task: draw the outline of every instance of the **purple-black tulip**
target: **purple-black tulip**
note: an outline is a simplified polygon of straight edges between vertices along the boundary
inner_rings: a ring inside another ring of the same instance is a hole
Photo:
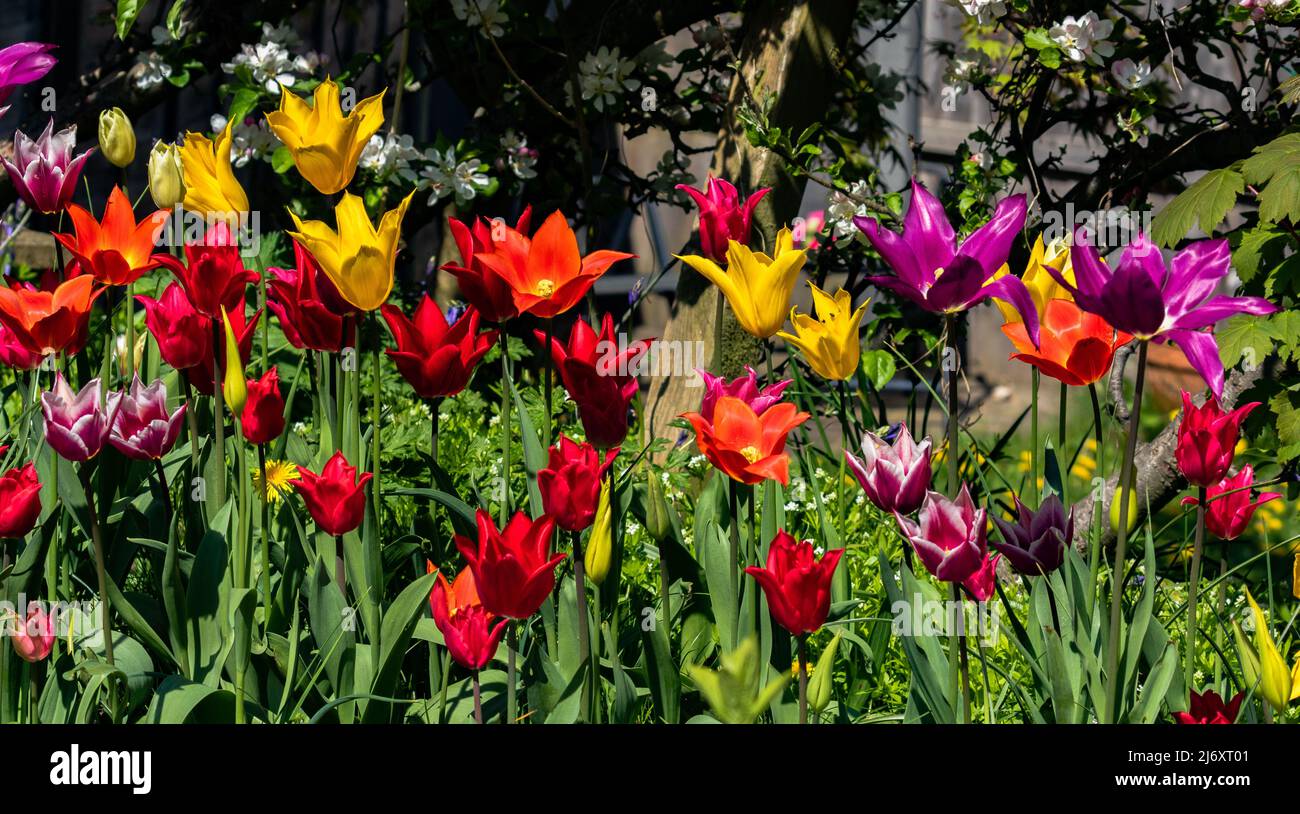
[[[1018,518],[1016,524],[993,517],[1004,542],[990,542],[991,547],[1005,556],[1014,570],[1023,575],[1034,576],[1051,573],[1062,565],[1067,547],[1072,541],[1074,530],[1073,508],[1067,513],[1059,498],[1053,494],[1043,501],[1037,511],[1031,511],[1016,497],[1015,502]]]

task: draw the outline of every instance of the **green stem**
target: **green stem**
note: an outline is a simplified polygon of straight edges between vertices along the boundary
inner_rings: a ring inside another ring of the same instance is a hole
[[[209,520],[224,507],[226,499],[226,475],[225,416],[223,386],[224,373],[221,354],[221,350],[224,346],[223,328],[219,320],[213,320],[214,416],[214,448],[211,455],[216,456],[218,476],[217,483],[213,484],[216,499],[210,507]]]
[[[579,657],[580,668],[587,666],[591,655],[587,600],[586,593],[585,564],[580,532],[572,532],[573,561],[577,610]],[[586,719],[586,704],[580,705],[579,722]]]
[[[507,697],[506,724],[514,724],[517,719],[517,673],[516,666],[518,642],[517,621],[511,619],[507,624],[508,653],[507,672]]]
[[[1034,505],[1038,505],[1040,501],[1038,487],[1039,459],[1039,403],[1040,373],[1037,367],[1031,367],[1031,465],[1029,489]]]
[[[381,485],[381,409],[382,387],[382,362],[381,343],[379,339],[379,331],[373,310],[370,317],[375,341],[372,358],[372,410],[371,414],[372,434],[372,470],[373,474],[371,490],[374,507],[374,519],[376,531],[375,539],[378,540],[378,529],[382,528],[381,510],[382,506]]]
[[[958,393],[958,362],[956,336],[956,317],[950,314],[945,316],[947,341],[948,347],[951,351],[950,358],[944,358],[943,363],[947,368],[946,373],[947,379],[948,433],[947,448],[948,470],[948,489],[951,497],[955,499],[960,490],[959,477],[959,416]]]
[[[267,483],[266,462],[266,444],[258,444],[258,460],[263,486],[263,494],[260,501],[261,509],[261,579],[263,595],[263,620],[265,632],[269,633],[270,627],[272,597],[270,575],[270,510],[269,487]]]
[[[483,715],[481,701],[480,671],[474,670],[472,682],[473,686],[474,711],[475,721],[478,724],[483,724]],[[511,664],[513,664],[513,655]]]
[[[135,291],[135,285],[133,281],[126,286],[126,300],[124,304],[126,327],[127,349],[126,348],[127,370],[126,382],[129,387],[136,374],[135,348],[136,344],[136,330],[134,317]]]
[[[970,679],[969,657],[965,627],[964,606],[961,593],[961,587],[956,583],[951,583],[952,597],[957,605],[956,615],[958,627],[956,638],[959,653],[961,680],[962,681],[961,694],[963,706],[963,723],[970,724],[972,720],[971,686]]]
[[[1221,620],[1225,619],[1226,589],[1228,565],[1226,559],[1220,558],[1220,574],[1216,591],[1217,618]],[[1216,636],[1217,650],[1218,654],[1224,654],[1226,642],[1225,626],[1220,623]],[[1215,663],[1215,688],[1218,689],[1223,678],[1224,660],[1220,656]]]
[[[807,633],[797,637],[797,646],[799,681],[798,689],[799,701],[799,723],[803,725],[808,723],[808,709],[807,686],[808,682],[807,667]]]
[[[1187,609],[1186,649],[1184,661],[1184,671],[1185,685],[1189,690],[1193,689],[1193,684],[1197,630],[1197,611],[1205,532],[1207,490],[1205,486],[1199,486],[1198,491],[1197,521],[1194,546],[1188,590],[1189,594]]]
[[[553,405],[553,357],[551,352],[554,324],[553,318],[545,318],[545,332],[546,338],[543,351],[545,375],[544,395],[545,403],[543,449],[550,447],[552,439]]]
[[[1098,580],[1100,569],[1103,528],[1103,516],[1105,512],[1105,482],[1106,476],[1104,462],[1105,458],[1104,429],[1100,404],[1095,382],[1089,384],[1089,391],[1092,408],[1094,429],[1096,444],[1096,467],[1094,479],[1100,479],[1101,485],[1093,487],[1093,520],[1094,532],[1089,554],[1091,580],[1089,584],[1094,609],[1098,598]]]
[[[1068,387],[1065,383],[1060,383],[1058,438],[1057,443],[1059,448],[1057,453],[1058,465],[1060,472],[1062,492],[1061,498],[1064,504],[1068,506],[1069,461],[1065,460],[1067,425]]]
[[[510,517],[510,486],[509,482],[510,468],[511,438],[512,434],[510,424],[510,399],[511,395],[509,361],[507,349],[507,334],[503,329],[499,334],[502,370],[500,423],[501,427],[501,456],[502,460],[501,481],[501,501],[499,507],[499,525],[504,529]]]

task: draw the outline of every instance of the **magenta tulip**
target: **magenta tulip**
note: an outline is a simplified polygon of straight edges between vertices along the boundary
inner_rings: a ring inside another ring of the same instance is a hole
[[[760,388],[758,376],[752,367],[746,366],[747,375],[739,377],[729,382],[724,377],[716,376],[701,368],[694,369],[704,382],[705,392],[699,412],[708,423],[713,421],[714,407],[721,396],[731,396],[745,402],[760,417],[767,409],[780,401],[782,392],[793,382],[787,379]]]
[[[115,416],[109,436],[110,444],[128,457],[137,460],[158,460],[171,450],[182,430],[186,407],[183,403],[175,412],[169,413],[167,407],[167,392],[161,378],[144,388],[137,374],[128,393],[110,393],[107,399],[107,411]]]
[[[911,542],[920,560],[935,577],[946,582],[964,583],[986,566],[987,545],[986,536],[986,510],[975,508],[967,487],[963,482],[958,498],[953,501],[934,491],[928,491],[920,511],[918,525],[896,511],[895,516],[903,535]]]
[[[917,445],[904,424],[900,426],[892,446],[875,434],[867,432],[862,440],[862,459],[845,450],[846,461],[870,501],[883,511],[910,514],[920,508],[931,483],[931,441],[928,437]]]
[[[0,50],[0,105],[4,104],[18,87],[37,80],[46,75],[58,61],[50,52],[55,45],[36,42],[19,42]]]
[[[67,460],[80,463],[93,459],[102,449],[108,439],[115,417],[108,407],[116,409],[117,403],[104,404],[101,397],[102,387],[100,379],[94,379],[75,395],[60,372],[56,377],[55,389],[43,393],[41,399],[46,440],[54,451]]]
[[[734,240],[743,245],[748,245],[751,233],[753,210],[770,189],[766,188],[757,190],[742,203],[736,187],[727,181],[709,176],[706,185],[706,191],[702,192],[684,184],[679,184],[675,188],[688,194],[699,207],[699,232],[701,247],[705,255],[717,262],[725,261],[730,240]]]

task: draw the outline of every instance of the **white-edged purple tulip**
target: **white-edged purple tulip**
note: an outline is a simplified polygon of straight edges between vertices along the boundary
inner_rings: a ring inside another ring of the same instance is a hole
[[[901,424],[892,445],[873,433],[866,433],[862,442],[862,459],[845,450],[846,461],[870,501],[884,511],[910,515],[921,506],[932,480],[931,459],[931,440],[927,437],[919,444],[915,443],[906,426]]]

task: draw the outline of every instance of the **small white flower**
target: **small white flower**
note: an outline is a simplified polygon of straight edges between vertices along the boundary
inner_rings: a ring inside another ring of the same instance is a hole
[[[232,138],[231,161],[234,166],[243,167],[255,158],[269,161],[271,156],[281,143],[270,129],[264,118],[255,118],[249,117],[238,123],[232,129]],[[221,132],[227,125],[227,118],[220,114],[214,114],[209,121],[213,132]]]
[[[855,216],[864,216],[868,214],[867,207],[840,191],[836,191],[831,194],[826,213],[828,221],[836,238],[845,238],[854,234],[856,229],[852,221]],[[869,191],[866,181],[859,180],[852,183],[849,190],[850,194],[859,198],[866,198]]]
[[[967,15],[975,18],[978,24],[985,25],[1004,15],[1006,11],[1005,3],[995,0],[959,0],[958,4]]]
[[[612,106],[625,91],[633,91],[640,87],[640,81],[628,75],[637,67],[633,60],[622,59],[617,46],[612,50],[602,45],[597,51],[589,53],[581,60],[578,66],[580,92],[583,100],[591,100],[596,109],[603,112],[607,107]]]
[[[1150,82],[1152,78],[1152,69],[1145,59],[1138,63],[1128,58],[1124,58],[1115,62],[1111,68],[1112,74],[1121,88],[1128,90],[1135,90],[1142,87]]]
[[[1113,24],[1109,19],[1100,19],[1096,13],[1091,11],[1078,18],[1069,16],[1049,30],[1049,36],[1058,46],[1068,59],[1074,62],[1082,62],[1087,61],[1098,65],[1103,64],[1103,58],[1111,56],[1114,50],[1112,45],[1106,41],[1112,32]]]
[[[521,180],[528,180],[536,177],[537,173],[533,168],[538,160],[538,151],[527,146],[526,138],[517,134],[511,128],[502,137],[500,143],[507,164],[512,173]]]
[[[136,63],[134,83],[139,90],[147,90],[167,80],[172,74],[172,67],[156,51],[148,51],[139,55]]]
[[[787,512],[795,512],[799,510],[798,502],[792,501],[788,501],[783,508]]]
[[[460,20],[466,22],[469,27],[477,29],[483,37],[501,37],[504,33],[504,24],[508,22],[508,16],[500,7],[499,0],[450,0],[454,15]]]
[[[408,135],[396,135],[390,132],[382,136],[378,134],[372,135],[363,149],[358,162],[359,166],[372,173],[381,181],[387,181],[395,175],[410,183],[415,183],[417,179],[416,173],[410,168],[410,163],[420,158],[421,154],[414,146],[412,137]]]

